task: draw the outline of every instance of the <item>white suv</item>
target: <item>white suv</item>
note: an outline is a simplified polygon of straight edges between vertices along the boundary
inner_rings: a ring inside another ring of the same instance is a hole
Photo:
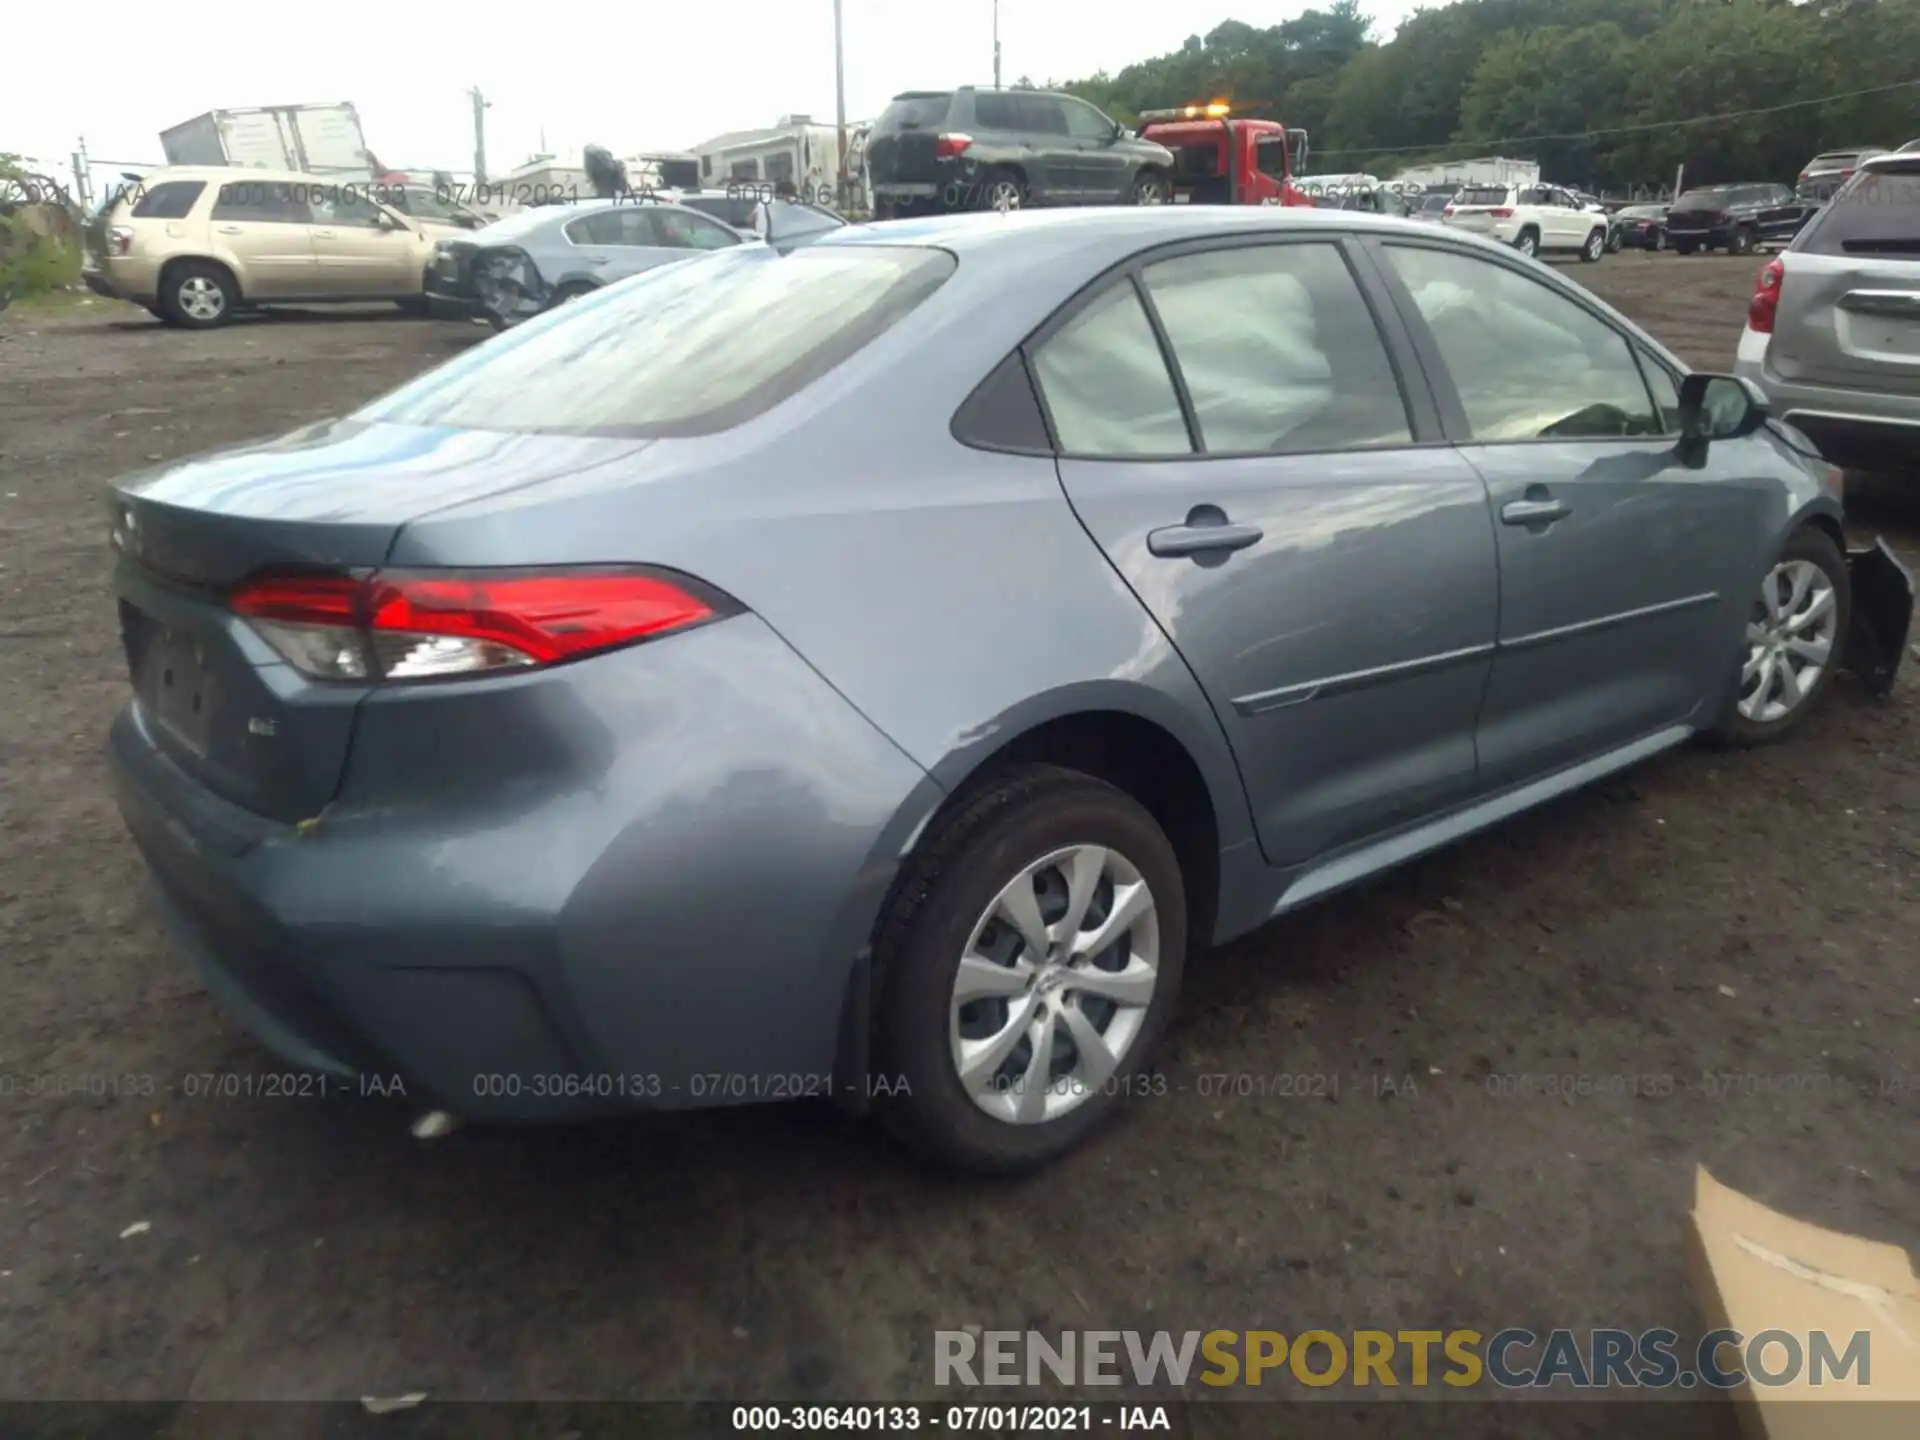
[[[1607,216],[1586,209],[1573,193],[1557,186],[1537,185],[1527,187],[1469,186],[1462,189],[1441,216],[1444,224],[1502,241],[1531,256],[1547,251],[1576,251],[1584,261],[1599,261],[1606,252],[1608,235]]]

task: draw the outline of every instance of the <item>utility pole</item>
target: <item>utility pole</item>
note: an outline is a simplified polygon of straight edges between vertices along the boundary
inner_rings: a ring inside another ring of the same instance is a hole
[[[77,148],[72,157],[72,167],[78,201],[83,212],[91,211],[92,202],[88,156],[84,137],[79,137]]]
[[[833,10],[835,65],[837,150],[837,183],[836,208],[843,213],[849,206],[849,188],[842,18],[842,0],[834,0]]]
[[[993,28],[993,85],[996,90],[1001,89],[1001,47],[998,29],[998,20],[999,0],[993,0],[992,6]]]
[[[1684,176],[1684,162],[1677,166],[1672,199],[1677,200],[1682,192]]]
[[[485,134],[485,112],[490,106],[490,102],[485,99],[478,86],[474,86],[469,91],[473,109],[474,145],[474,176],[476,185],[484,185],[486,181]]]

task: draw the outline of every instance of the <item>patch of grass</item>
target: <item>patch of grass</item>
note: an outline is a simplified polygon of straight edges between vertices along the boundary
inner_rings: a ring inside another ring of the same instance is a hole
[[[11,287],[17,298],[53,292],[79,283],[82,260],[81,247],[38,235],[17,218],[0,217],[0,289]]]

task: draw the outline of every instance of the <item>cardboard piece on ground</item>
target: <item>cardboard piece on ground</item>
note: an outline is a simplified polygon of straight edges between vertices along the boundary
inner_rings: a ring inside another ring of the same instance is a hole
[[[1700,1167],[1687,1249],[1691,1279],[1709,1325],[1738,1331],[1748,1338],[1773,1328],[1793,1334],[1804,1351],[1799,1377],[1791,1384],[1771,1387],[1746,1384],[1731,1393],[1741,1404],[1743,1429],[1757,1440],[1909,1440],[1920,1435],[1920,1285],[1907,1254],[1897,1246],[1836,1233],[1784,1216],[1721,1184]],[[1867,1332],[1870,1370],[1864,1386],[1857,1365],[1841,1380],[1828,1367],[1822,1385],[1811,1385],[1810,1333],[1824,1332],[1833,1356],[1845,1356],[1856,1332]],[[1767,1350],[1766,1369],[1785,1369],[1785,1353],[1777,1343]]]

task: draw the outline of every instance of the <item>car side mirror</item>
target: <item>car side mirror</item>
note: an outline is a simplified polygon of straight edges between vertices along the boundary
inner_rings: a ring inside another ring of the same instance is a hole
[[[1770,415],[1770,406],[1764,391],[1746,378],[1720,374],[1692,373],[1683,378],[1679,387],[1680,450],[1688,464],[1703,463],[1708,444],[1715,440],[1738,439],[1758,431]]]

